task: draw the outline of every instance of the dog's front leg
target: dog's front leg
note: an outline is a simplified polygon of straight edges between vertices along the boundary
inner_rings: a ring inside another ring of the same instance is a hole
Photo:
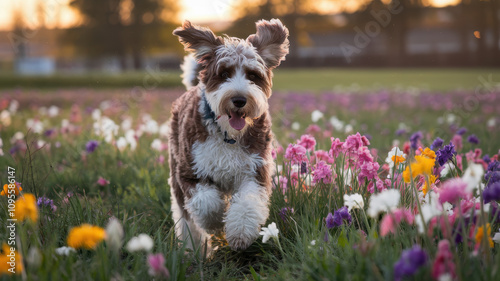
[[[241,185],[237,192],[233,195],[230,206],[225,218],[225,225],[226,239],[233,250],[245,249],[249,247],[258,236],[260,229],[260,225],[265,224],[269,214],[269,210],[268,206],[269,196],[266,191],[267,190],[253,180],[246,180]]]
[[[223,217],[226,204],[216,186],[211,184],[205,184],[197,183],[196,188],[191,191],[191,198],[187,201],[186,208],[197,225],[205,230],[209,233],[215,233],[223,229]]]

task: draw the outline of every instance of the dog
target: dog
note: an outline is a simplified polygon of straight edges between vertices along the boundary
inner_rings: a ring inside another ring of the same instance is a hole
[[[242,39],[226,36],[216,36],[210,29],[193,25],[188,20],[172,32],[191,54],[184,59],[182,78],[188,90],[173,103],[171,112],[169,142],[170,185],[173,217],[177,237],[193,250],[205,244],[207,252],[211,253],[210,234],[224,234],[229,246],[234,250],[245,250],[259,237],[260,226],[266,223],[269,213],[269,200],[271,192],[271,179],[275,167],[272,156],[273,137],[268,102],[272,92],[272,72],[285,58],[289,51],[288,30],[278,19],[261,20],[256,23],[256,33]]]

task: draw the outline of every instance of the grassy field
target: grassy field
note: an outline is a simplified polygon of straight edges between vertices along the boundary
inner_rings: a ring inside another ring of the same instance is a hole
[[[389,69],[385,68],[377,69],[342,69],[332,68],[330,69],[279,69],[275,71],[274,90],[293,91],[327,91],[336,90],[345,91],[376,90],[380,89],[415,90],[447,91],[459,89],[471,90],[482,85],[481,77],[488,81],[491,74],[491,81],[500,82],[500,69]],[[147,72],[137,72],[113,75],[102,73],[79,75],[65,75],[26,77],[18,76],[8,73],[0,74],[0,89],[22,88],[43,89],[72,88],[121,88],[144,87],[149,84],[159,88],[181,87],[180,72],[171,70],[165,71],[154,70]]]
[[[0,181],[2,188],[11,178],[22,187],[15,205],[15,235],[6,227],[9,217],[9,198],[0,195],[0,244],[15,240],[17,273],[9,274],[9,247],[0,252],[0,280],[374,280],[496,280],[500,269],[499,238],[500,216],[497,202],[500,198],[499,127],[500,95],[498,89],[478,84],[477,77],[492,73],[494,82],[500,73],[486,70],[463,70],[454,75],[452,71],[380,70],[376,72],[328,70],[318,72],[281,70],[276,73],[276,89],[270,101],[278,170],[274,176],[269,217],[264,227],[274,223],[280,232],[265,243],[260,236],[246,251],[232,251],[223,237],[211,237],[218,250],[210,257],[188,251],[174,235],[170,207],[168,158],[166,134],[170,103],[183,92],[179,89],[149,89],[138,97],[133,85],[142,82],[141,75],[115,79],[119,89],[57,88],[51,84],[35,89],[0,89]],[[420,90],[379,90],[373,87],[374,80],[386,85],[402,85]],[[423,81],[436,90],[455,89],[454,84],[470,90],[452,92],[429,93],[418,85]],[[406,153],[398,164],[387,154],[394,147]],[[362,88],[333,91],[330,85],[350,85],[354,81]],[[434,140],[439,137],[444,141],[440,147]],[[128,88],[121,88],[123,80],[128,80]],[[172,85],[178,85],[178,78],[172,77]],[[77,228],[86,223],[95,228]],[[452,142],[456,154],[444,148],[450,148]],[[472,91],[477,83],[481,93]],[[142,240],[132,239],[146,233]],[[308,81],[305,87],[298,78]]]

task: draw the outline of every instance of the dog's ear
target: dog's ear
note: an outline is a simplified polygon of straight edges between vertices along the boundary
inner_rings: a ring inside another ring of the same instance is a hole
[[[267,67],[272,69],[278,66],[285,58],[289,51],[289,42],[288,38],[289,32],[287,28],[283,25],[279,19],[272,19],[269,21],[261,20],[256,23],[257,33],[249,36],[246,40],[256,48],[259,54],[264,60]]]
[[[173,32],[173,34],[179,37],[179,41],[183,44],[186,51],[194,52],[196,58],[199,60],[207,55],[211,55],[216,47],[223,44],[223,40],[220,36],[216,36],[210,29],[193,25],[192,26],[191,22],[186,20],[181,27],[176,28]]]

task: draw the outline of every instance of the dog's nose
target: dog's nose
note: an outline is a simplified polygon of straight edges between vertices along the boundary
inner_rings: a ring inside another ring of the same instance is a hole
[[[235,97],[231,98],[231,100],[236,107],[241,108],[245,106],[247,101],[245,97],[244,97],[238,96],[240,97]]]

